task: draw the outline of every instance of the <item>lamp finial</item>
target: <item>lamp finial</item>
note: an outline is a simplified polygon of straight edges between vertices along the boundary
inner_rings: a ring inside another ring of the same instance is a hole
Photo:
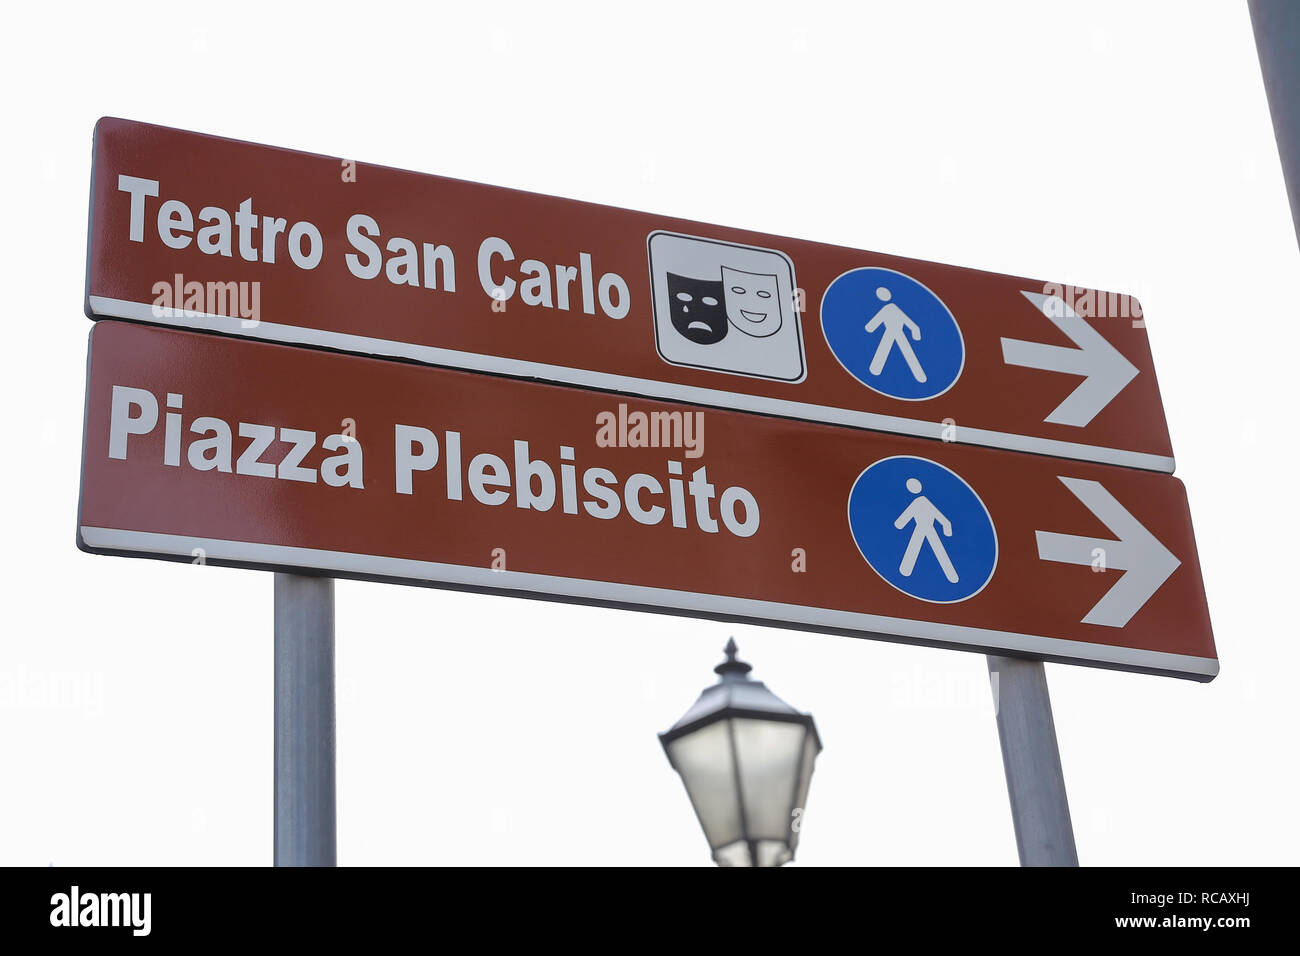
[[[751,665],[737,658],[738,649],[733,637],[729,639],[724,649],[727,659],[715,667],[714,671],[724,679],[747,679],[746,675],[753,669]]]

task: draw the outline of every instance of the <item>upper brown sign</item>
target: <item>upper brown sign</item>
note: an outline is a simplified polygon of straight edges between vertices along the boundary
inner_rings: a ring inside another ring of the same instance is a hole
[[[120,317],[371,354],[725,408],[1170,472],[1175,465],[1139,305],[1128,297],[544,196],[114,119],[96,126],[86,307],[92,317]]]

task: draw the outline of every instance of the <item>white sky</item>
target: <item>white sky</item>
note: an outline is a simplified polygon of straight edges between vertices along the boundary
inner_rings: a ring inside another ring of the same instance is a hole
[[[87,6],[74,14],[44,3],[7,11],[9,44],[0,65],[11,132],[0,160],[7,189],[0,243],[8,302],[3,366],[5,535],[0,676],[0,864],[269,864],[272,851],[272,594],[270,574],[82,555],[74,546],[86,335],[82,304],[91,127],[104,114],[785,235],[1136,294],[1143,304],[1179,466],[1192,506],[1223,674],[1210,685],[1050,664],[1048,670],[1081,862],[1086,864],[1297,863],[1296,670],[1296,455],[1297,251],[1245,4],[1097,2],[1066,4],[743,3],[724,13],[700,3],[548,8],[542,5],[315,4],[290,14],[271,4]],[[337,592],[339,859],[342,864],[500,863],[709,864],[705,842],[656,738],[696,698],[729,633],[777,694],[815,715],[826,747],[812,782],[799,864],[1015,864],[1016,854],[983,656],[842,638],[386,585],[340,582]]]

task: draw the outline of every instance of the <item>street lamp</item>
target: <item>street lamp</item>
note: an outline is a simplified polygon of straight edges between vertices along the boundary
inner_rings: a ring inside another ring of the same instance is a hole
[[[734,638],[725,646],[726,660],[713,669],[721,679],[701,693],[697,701],[670,730],[659,735],[671,765],[680,774],[716,861],[720,866],[779,866],[793,859],[815,758],[822,748],[812,716],[796,711],[748,674],[752,666],[738,659]]]

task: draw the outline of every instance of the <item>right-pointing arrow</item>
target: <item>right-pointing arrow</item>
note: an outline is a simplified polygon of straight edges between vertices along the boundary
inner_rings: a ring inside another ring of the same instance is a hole
[[[1084,380],[1045,418],[1045,422],[1084,427],[1123,390],[1138,373],[1138,369],[1061,298],[1024,290],[1023,295],[1078,347],[1068,347],[1008,338],[1001,339],[1005,364],[1083,376]]]
[[[1035,531],[1040,559],[1089,566],[1094,564],[1095,549],[1103,549],[1105,568],[1125,571],[1122,576],[1082,620],[1087,623],[1123,628],[1182,563],[1097,481],[1058,476],[1060,480],[1119,540],[1113,540],[1040,531]]]

